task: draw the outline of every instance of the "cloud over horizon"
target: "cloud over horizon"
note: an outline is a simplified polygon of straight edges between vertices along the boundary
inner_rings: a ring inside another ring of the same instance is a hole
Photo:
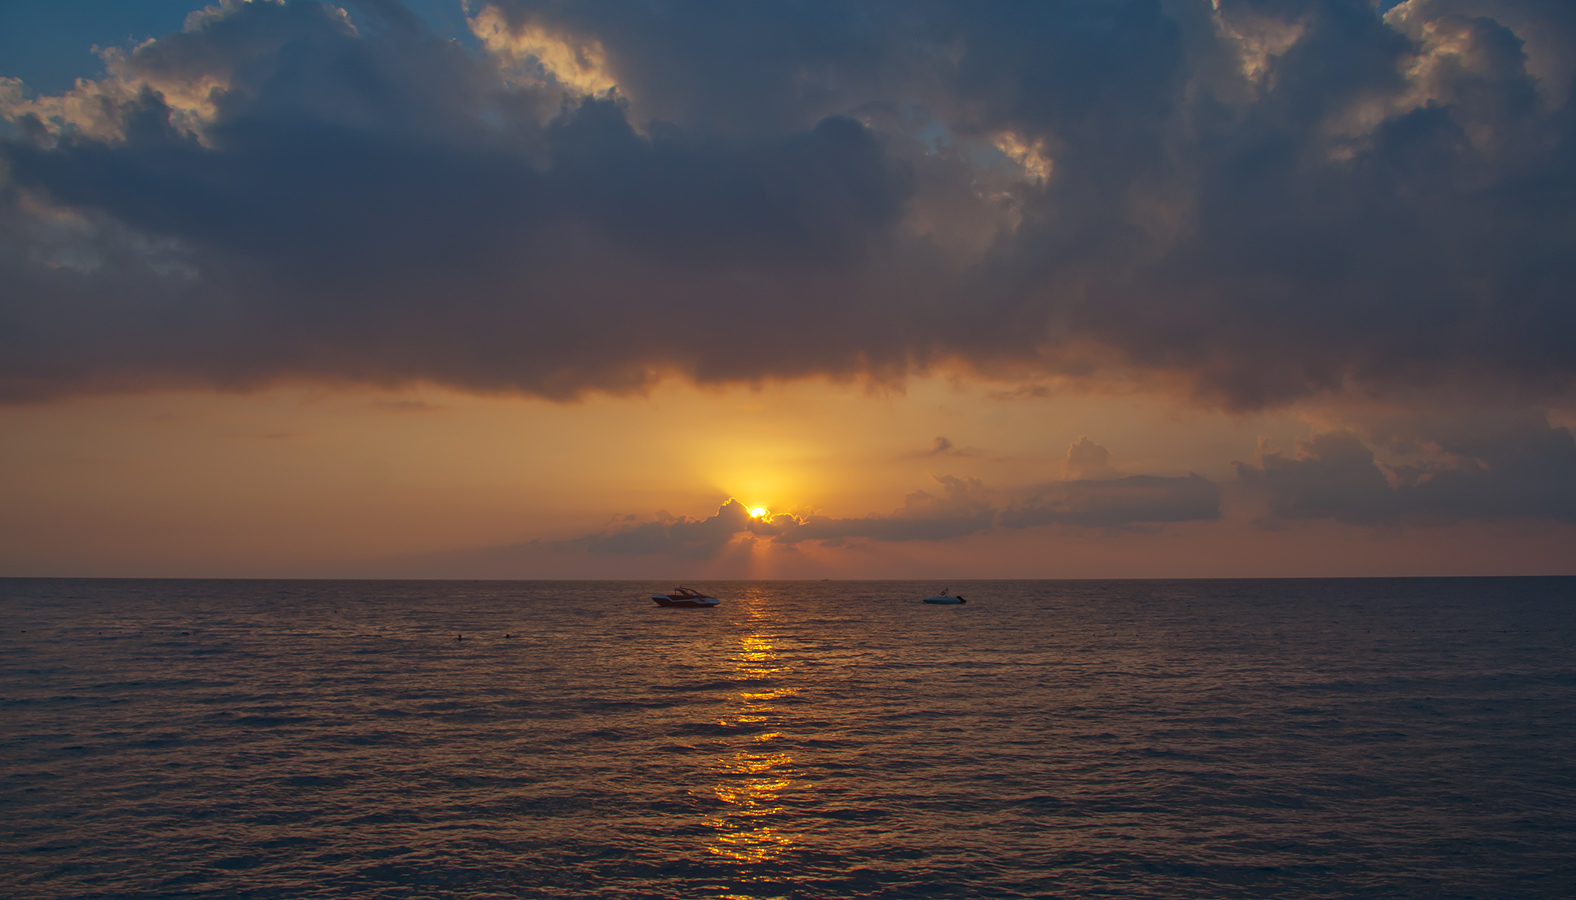
[[[1261,447],[1254,463],[1235,463],[1241,481],[1264,494],[1272,517],[1288,520],[1330,519],[1349,524],[1383,524],[1405,520],[1447,522],[1465,519],[1524,518],[1576,523],[1576,439],[1569,429],[1553,426],[1540,414],[1504,413],[1482,422],[1461,418],[1444,421],[1421,419],[1388,423],[1372,440],[1396,458],[1382,462],[1372,446],[1351,430],[1324,431],[1298,441],[1291,455]]]
[[[182,386],[246,388],[288,378],[388,385],[418,382],[566,399],[592,391],[635,392],[671,376],[708,384],[820,376],[893,380],[945,365],[1003,378],[1152,379],[1213,405],[1252,410],[1319,395],[1516,396],[1522,403],[1568,401],[1576,366],[1576,6],[1557,0],[1409,0],[1382,16],[1365,0],[1290,2],[1117,0],[995,5],[884,2],[753,5],[491,2],[473,10],[471,45],[435,35],[397,3],[226,2],[191,15],[183,32],[106,54],[106,75],[61,96],[34,97],[14,78],[0,86],[0,401]],[[1067,497],[1047,504],[1074,518],[1108,501]]]
[[[811,541],[826,547],[845,547],[861,542],[943,541],[1003,529],[1058,525],[1084,529],[1146,529],[1170,523],[1215,520],[1221,517],[1221,493],[1218,485],[1193,473],[1183,477],[1123,475],[1108,466],[1096,472],[1098,478],[1074,478],[1014,489],[991,489],[978,479],[948,475],[933,476],[942,493],[917,490],[907,495],[903,506],[888,514],[847,517],[786,513],[754,517],[745,503],[731,497],[713,515],[702,519],[660,513],[650,522],[628,515],[597,532],[567,543],[604,555],[668,555],[688,559],[714,559],[741,538],[765,540],[788,547]],[[1106,449],[1084,438],[1069,449],[1069,460],[1095,455],[1108,460]]]
[[[1239,486],[1264,502],[1267,514],[1258,524],[1274,530],[1279,522],[1330,520],[1349,525],[1446,524],[1469,520],[1516,519],[1576,523],[1576,435],[1535,411],[1507,411],[1474,415],[1402,415],[1366,423],[1362,433],[1348,429],[1317,432],[1297,441],[1290,454],[1261,445],[1253,463],[1233,462]],[[1109,450],[1084,436],[1067,448],[1063,479],[1014,488],[991,488],[976,478],[934,475],[940,493],[916,490],[892,513],[850,517],[787,513],[754,518],[745,503],[729,497],[712,517],[698,518],[660,513],[649,519],[627,514],[599,531],[562,544],[605,556],[665,555],[680,559],[712,560],[738,547],[740,539],[769,541],[787,548],[808,542],[839,549],[869,542],[943,541],[1002,530],[1057,526],[1080,530],[1154,531],[1173,523],[1217,521],[1223,517],[1222,486],[1200,475],[1164,476],[1125,473],[1111,466]]]

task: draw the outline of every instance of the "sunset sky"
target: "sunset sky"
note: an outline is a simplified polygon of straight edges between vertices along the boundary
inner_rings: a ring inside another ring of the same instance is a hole
[[[352,2],[25,0],[0,6],[0,575],[579,578],[908,578],[1576,574],[1576,4],[1565,0],[1072,0],[1057,2]]]

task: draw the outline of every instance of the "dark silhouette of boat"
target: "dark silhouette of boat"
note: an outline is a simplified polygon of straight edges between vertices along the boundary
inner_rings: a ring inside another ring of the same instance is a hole
[[[652,598],[659,606],[683,608],[712,608],[721,603],[718,599],[686,587],[680,586],[673,591],[666,593],[652,594]]]

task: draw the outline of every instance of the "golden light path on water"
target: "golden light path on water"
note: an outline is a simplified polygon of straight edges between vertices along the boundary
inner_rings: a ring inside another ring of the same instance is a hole
[[[793,756],[781,750],[779,726],[785,715],[776,702],[797,692],[795,688],[777,684],[791,669],[778,656],[772,632],[772,618],[758,593],[751,591],[734,600],[746,606],[750,626],[729,661],[735,678],[743,683],[730,718],[722,720],[723,725],[753,732],[746,745],[729,751],[719,758],[715,795],[725,806],[705,824],[716,830],[716,838],[709,848],[711,853],[743,865],[770,862],[795,847],[795,836],[781,827],[784,818],[783,796],[810,788],[793,766]]]

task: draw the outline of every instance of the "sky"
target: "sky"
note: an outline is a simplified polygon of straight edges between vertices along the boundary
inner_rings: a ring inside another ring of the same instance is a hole
[[[1564,0],[1054,0],[1039,2],[355,2],[20,0],[0,6],[0,576],[588,578],[1036,578],[1576,574],[1576,5]]]

